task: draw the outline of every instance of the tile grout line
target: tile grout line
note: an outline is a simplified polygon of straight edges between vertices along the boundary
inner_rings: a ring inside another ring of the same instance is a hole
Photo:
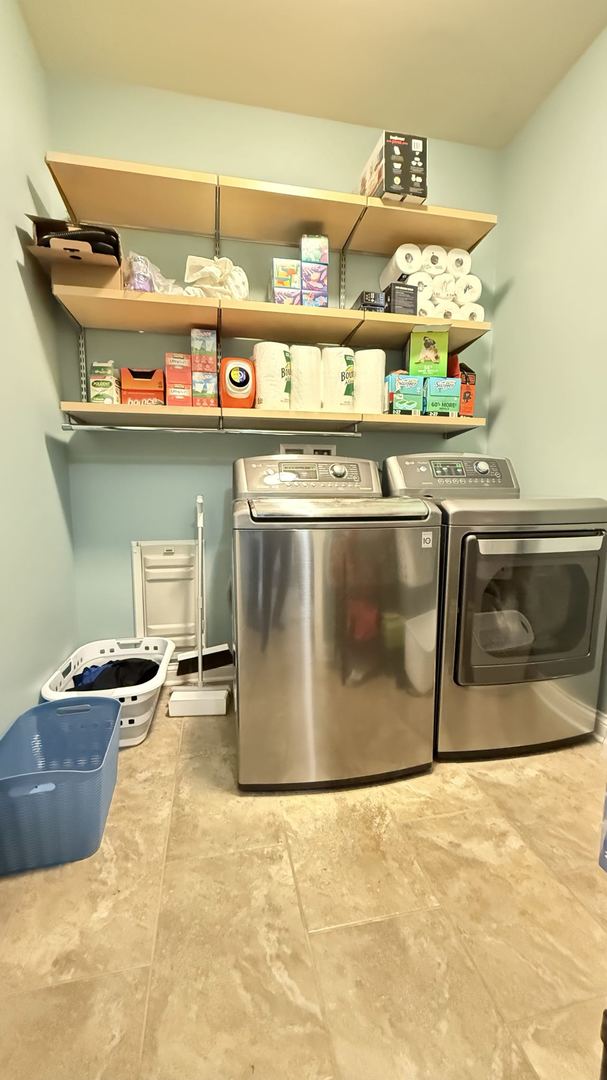
[[[404,911],[399,911],[349,922],[340,923],[308,930],[308,934],[313,935],[319,935],[343,929],[348,929],[380,923],[398,919],[406,919],[412,915],[422,913],[431,914],[443,910],[439,903],[431,906],[423,906],[417,907]]]
[[[11,991],[3,995],[2,1002],[16,999],[22,996],[50,991],[75,984],[79,984],[144,970],[150,968],[150,962],[136,964],[123,968],[99,971],[64,979],[58,981]]]
[[[540,1080],[539,1075],[536,1071],[519,1039],[512,1030],[515,1025],[534,1023],[566,1011],[579,1005],[588,1004],[592,1002],[597,1002],[601,1008],[604,1004],[604,996],[593,995],[593,996],[555,1009],[542,1011],[522,1020],[512,1021],[504,1021],[507,1030],[513,1041],[520,1051],[534,1076]]]
[[[153,970],[156,951],[163,891],[167,864],[167,855],[169,843],[174,800],[176,791],[184,723],[182,717],[179,732],[179,737],[176,754],[166,833],[158,891],[155,926],[154,930],[149,968],[148,979],[143,1010],[142,1025],[136,1076],[140,1077],[143,1060],[143,1055],[149,1010]]]
[[[303,929],[315,987],[319,1003],[322,1023],[327,1036],[334,1077],[330,1080],[340,1080],[341,1073],[339,1069],[334,1045],[332,1032],[329,1023],[326,1003],[322,989],[320,980],[310,939],[310,933],[308,929],[293,860],[285,818],[281,812],[281,828],[292,877]]]

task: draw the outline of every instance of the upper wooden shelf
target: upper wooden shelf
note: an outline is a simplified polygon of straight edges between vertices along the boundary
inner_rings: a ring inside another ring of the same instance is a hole
[[[56,285],[52,287],[54,295],[81,326],[89,328],[167,333],[189,334],[192,327],[216,328],[218,324],[219,300],[147,293],[133,290],[96,289],[88,287]]]
[[[362,321],[364,312],[347,309],[286,306],[262,302],[221,300],[221,332],[223,337],[282,340],[287,344],[296,343],[316,343],[343,344]]]
[[[379,347],[386,349],[398,349],[403,347],[413,330],[434,327],[442,327],[449,330],[449,351],[454,352],[461,351],[490,330],[492,324],[487,322],[459,321],[450,323],[446,320],[403,315],[388,313],[365,312],[365,317],[348,340],[348,344],[356,348]]]
[[[319,233],[328,236],[330,248],[341,250],[366,206],[367,200],[362,196],[323,190],[267,183],[230,177],[219,176],[220,200],[219,232],[222,237],[298,246],[302,233]]]
[[[46,155],[46,162],[73,220],[126,227],[210,235],[214,234],[217,176],[213,174],[98,158],[52,152]]]
[[[491,214],[429,206],[402,206],[385,204],[379,199],[369,197],[364,215],[356,227],[348,250],[363,253],[390,256],[401,243],[438,244],[448,247],[459,247],[471,251],[491,230],[497,224],[497,217]]]
[[[162,405],[142,405],[130,404],[110,405],[95,403],[61,401],[61,410],[71,418],[84,425],[115,427],[170,427],[198,429],[203,428],[218,429],[222,409],[185,406],[173,407]]]

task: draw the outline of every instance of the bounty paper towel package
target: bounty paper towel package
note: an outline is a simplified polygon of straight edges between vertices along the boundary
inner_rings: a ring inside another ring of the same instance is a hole
[[[384,382],[386,362],[386,353],[380,349],[356,350],[354,358],[354,399],[357,411],[369,414],[379,414],[383,413],[384,395]]]
[[[406,345],[405,356],[405,365],[410,375],[433,376],[445,377],[447,373],[448,339],[448,330],[436,329],[429,327],[422,330],[413,330]]]
[[[458,416],[461,391],[461,378],[444,378],[431,377],[425,379],[424,392],[424,415],[437,415]]]
[[[360,194],[380,197],[386,200],[419,204],[427,199],[427,149],[426,138],[395,132],[383,131],[363,170],[360,183]]]
[[[291,363],[291,393],[290,404],[292,410],[316,412],[322,408],[321,368],[321,349],[315,346],[293,345],[290,347]]]
[[[384,411],[396,414],[421,415],[423,408],[424,379],[420,376],[411,376],[405,371],[396,371],[388,374],[385,379]]]
[[[328,346],[322,349],[322,379],[323,409],[330,411],[352,411],[354,407],[354,354],[352,349],[345,347]]]
[[[275,342],[260,342],[254,345],[253,353],[256,375],[256,407],[279,411],[290,409],[291,383],[291,358],[289,349],[286,344]]]

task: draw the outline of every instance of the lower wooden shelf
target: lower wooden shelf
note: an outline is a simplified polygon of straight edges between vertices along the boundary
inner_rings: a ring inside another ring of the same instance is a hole
[[[353,412],[311,412],[277,411],[261,409],[230,409],[187,407],[116,405],[62,401],[61,408],[65,415],[85,430],[87,426],[102,427],[182,428],[235,431],[239,430],[280,431],[310,431],[344,433],[371,431],[397,433],[418,433],[451,435],[485,426],[486,419],[478,417],[453,417],[413,416],[382,414],[372,415]]]

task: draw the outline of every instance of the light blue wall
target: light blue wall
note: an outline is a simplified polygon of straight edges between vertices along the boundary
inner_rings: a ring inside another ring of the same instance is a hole
[[[192,537],[194,495],[205,494],[207,505],[210,637],[223,639],[229,632],[228,586],[230,555],[229,515],[232,460],[243,455],[275,452],[281,439],[222,435],[102,434],[74,435],[70,447],[79,633],[83,640],[132,631],[130,540]],[[80,82],[69,79],[51,81],[52,149],[193,168],[255,178],[348,191],[355,189],[361,168],[378,134],[373,129],[195,98],[145,88]],[[497,194],[497,153],[434,140],[429,147],[430,200],[439,204],[494,211]],[[88,334],[88,356],[159,367],[166,349],[187,347],[184,339],[94,332]],[[339,452],[382,459],[391,453],[434,448],[485,449],[485,432],[461,436],[455,444],[425,437],[366,436],[360,440],[334,438]],[[210,254],[209,240],[124,232],[125,247],[133,245],[157,261],[168,275],[182,276],[186,253]],[[231,242],[222,252],[240,261],[250,275],[253,296],[264,296],[272,248]],[[348,303],[364,288],[378,288],[378,273],[385,260],[351,256],[348,262]],[[479,373],[479,413],[485,408],[491,369],[491,336],[469,349],[466,359]],[[474,255],[475,267],[485,282],[485,304],[491,318],[494,285],[495,241],[490,237]],[[74,345],[66,341],[66,379],[70,361],[74,389]],[[224,343],[242,356],[249,353],[250,343]]]
[[[56,307],[51,301],[47,280],[24,252],[29,226],[24,213],[58,208],[42,159],[49,142],[44,79],[16,3],[7,0],[0,6],[0,142],[3,165],[0,181],[0,294],[2,298],[2,419],[0,425],[0,459],[2,503],[0,534],[0,735],[21,711],[36,703],[41,684],[75,644],[73,556],[71,542],[67,448],[60,434],[59,392],[60,378],[55,338]]]
[[[603,323],[606,308],[607,168],[607,34],[603,33],[560,83],[502,155],[499,211],[498,270],[493,379],[489,447],[494,454],[511,454],[515,460],[524,493],[530,496],[591,496],[607,498],[607,353]],[[605,685],[602,709],[607,712],[607,689]]]

